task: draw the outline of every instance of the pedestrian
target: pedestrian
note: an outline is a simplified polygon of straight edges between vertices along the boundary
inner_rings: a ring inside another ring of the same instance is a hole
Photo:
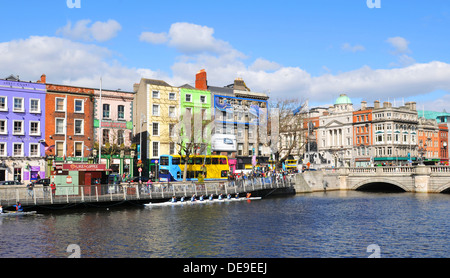
[[[28,191],[28,195],[32,197],[34,196],[34,192],[33,187],[34,189],[34,185],[32,182],[28,184],[27,187]]]
[[[52,193],[52,197],[55,197],[56,190],[56,186],[54,182],[52,182],[50,186],[51,188]]]

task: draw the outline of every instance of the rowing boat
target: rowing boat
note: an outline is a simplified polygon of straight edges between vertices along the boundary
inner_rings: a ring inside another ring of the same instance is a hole
[[[200,204],[214,203],[229,202],[239,201],[252,200],[259,200],[262,198],[260,197],[251,197],[249,198],[243,197],[239,198],[229,198],[231,199],[225,198],[220,200],[218,199],[209,200],[209,199],[201,201],[202,200],[190,201],[185,201],[181,202],[181,201],[174,202],[170,201],[157,203],[150,203],[144,205],[148,207],[169,206],[187,205]]]
[[[7,216],[17,216],[30,215],[38,213],[36,211],[32,211],[24,212],[25,211],[20,212],[16,212],[8,211],[9,212],[1,213],[0,212],[0,217]]]

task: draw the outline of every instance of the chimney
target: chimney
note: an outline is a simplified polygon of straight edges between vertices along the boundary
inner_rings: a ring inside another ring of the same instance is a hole
[[[367,108],[367,102],[366,101],[362,101],[361,104],[361,110],[366,110]]]
[[[374,109],[376,109],[380,108],[380,102],[378,101],[374,101]]]
[[[196,74],[195,88],[201,90],[207,90],[207,75],[205,70],[203,69]]]
[[[39,81],[36,82],[39,83],[45,84],[46,82],[46,76],[47,75],[43,74],[42,73],[41,78]]]

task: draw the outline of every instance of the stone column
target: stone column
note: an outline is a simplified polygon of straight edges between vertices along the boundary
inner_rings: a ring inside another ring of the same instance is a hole
[[[414,183],[414,191],[418,193],[428,193],[429,191],[430,179],[431,171],[430,167],[428,167],[424,165],[419,165],[415,168]]]

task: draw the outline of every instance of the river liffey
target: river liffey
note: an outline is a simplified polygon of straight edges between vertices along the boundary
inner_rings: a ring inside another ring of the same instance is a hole
[[[333,191],[250,201],[146,208],[137,206],[48,212],[32,216],[0,217],[0,235],[1,257],[38,258],[65,258],[71,256],[79,256],[83,258],[366,258],[370,256],[385,258],[448,258],[450,253],[450,194],[376,193],[349,191]]]

